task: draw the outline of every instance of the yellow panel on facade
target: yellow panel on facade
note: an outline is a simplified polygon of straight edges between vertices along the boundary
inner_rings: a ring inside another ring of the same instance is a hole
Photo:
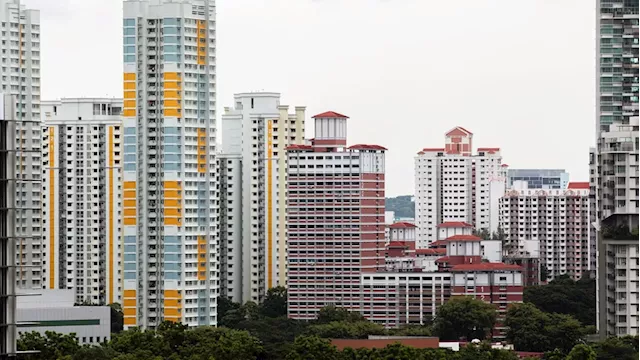
[[[123,294],[124,298],[136,298],[136,290],[124,290]]]
[[[180,105],[177,100],[165,100],[164,103],[165,108],[178,108]]]
[[[124,198],[127,199],[135,199],[136,197],[136,191],[134,190],[125,190],[124,193]]]
[[[178,82],[165,82],[164,84],[164,88],[167,89],[180,89],[180,83]]]
[[[133,181],[125,181],[123,185],[124,187],[124,189],[135,189],[136,187],[136,183]]]
[[[180,200],[171,199],[167,199],[165,200],[164,201],[164,206],[167,207],[180,207],[181,205],[179,201]]]
[[[163,74],[163,78],[166,82],[166,80],[177,80],[180,78],[180,74],[176,72],[166,72]]]
[[[125,298],[123,304],[124,307],[135,307],[136,305],[136,300],[134,299],[129,299]]]
[[[179,306],[178,301],[178,299],[165,299],[164,302],[165,307],[177,307]]]
[[[175,299],[181,298],[181,294],[180,294],[179,290],[174,290],[166,289],[168,290],[164,290],[164,297],[167,298],[177,298]]]
[[[181,185],[179,181],[164,181],[163,186],[166,189],[181,189]]]
[[[164,215],[168,217],[177,217],[181,216],[181,210],[178,208],[169,208],[165,207],[164,210]]]
[[[136,110],[134,109],[124,109],[123,112],[123,116],[126,117],[135,117],[136,115]]]
[[[124,91],[124,99],[136,99],[136,92],[134,91]]]
[[[181,113],[179,109],[165,109],[164,111],[164,115],[167,116],[176,117],[180,117],[181,115]]]
[[[135,90],[136,88],[136,83],[134,82],[124,82],[124,89],[127,90]]]
[[[136,314],[136,309],[134,308],[126,308],[126,306],[123,310],[124,316],[135,316]]]
[[[136,79],[136,74],[134,73],[124,73],[124,80],[127,81],[127,80],[132,81],[130,80],[135,81]]]
[[[136,215],[136,208],[125,208],[124,211],[124,216],[127,217],[135,217]]]
[[[136,200],[127,199],[129,200],[124,200],[124,205],[123,205],[125,208],[130,207],[136,207]]]
[[[124,320],[124,325],[133,326],[137,325],[136,324],[136,318],[134,317],[125,317]]]
[[[173,226],[181,226],[182,224],[180,219],[178,218],[164,218],[164,225]]]
[[[124,218],[124,225],[136,225],[136,218]]]
[[[163,96],[166,99],[179,99],[180,97],[180,96],[179,92],[172,90],[165,90]]]
[[[124,108],[135,108],[136,106],[136,101],[134,100],[125,100],[124,103]]]

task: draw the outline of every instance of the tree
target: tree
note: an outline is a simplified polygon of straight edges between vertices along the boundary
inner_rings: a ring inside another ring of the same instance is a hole
[[[596,352],[589,346],[585,344],[579,344],[575,345],[566,358],[566,360],[596,360]]]
[[[490,240],[491,238],[491,234],[487,228],[484,228],[479,230],[475,229],[472,231],[473,235],[477,236],[483,239],[484,240]]]
[[[352,312],[344,308],[333,305],[329,305],[324,307],[319,310],[316,321],[317,324],[326,324],[331,322],[342,321],[350,322],[361,321],[367,321],[361,314],[356,312]]]
[[[339,353],[336,347],[331,344],[329,340],[320,338],[316,336],[298,336],[295,340],[288,355],[287,355],[286,360],[339,360]]]
[[[469,343],[467,346],[462,347],[457,355],[459,360],[518,360],[518,356],[514,352],[500,349],[492,349],[491,345],[488,341],[484,341],[478,344]]]
[[[598,360],[634,360],[638,358],[638,336],[627,336],[623,337],[610,337],[598,343],[594,344],[593,348],[596,351]]]
[[[50,331],[46,331],[44,335],[34,331],[35,332],[21,333],[17,343],[17,347],[19,351],[25,351],[30,350],[39,352],[34,354],[25,354],[22,358],[26,360],[45,360],[62,358],[67,356],[71,356],[78,351],[80,347],[74,333],[68,334],[62,334]]]
[[[524,302],[528,302],[533,303],[536,307],[544,312],[551,313],[557,313],[571,315],[585,325],[595,325],[596,303],[595,279],[584,278],[576,282],[572,280],[569,276],[559,276],[548,284],[540,286],[529,286],[524,289]]]
[[[180,346],[177,352],[178,359],[200,360],[221,359],[258,359],[264,352],[259,340],[251,336],[248,332],[222,328],[216,328],[208,326],[203,326],[185,332],[185,337],[184,341]]]
[[[232,327],[228,324],[224,322],[224,319],[231,311],[238,310],[242,305],[239,303],[234,302],[230,299],[224,296],[217,297],[217,316],[220,326]]]
[[[497,232],[492,233],[492,235],[491,239],[494,240],[507,240],[507,235],[504,231],[502,227],[498,227]]]
[[[292,344],[296,336],[305,332],[309,323],[303,321],[291,319],[285,317],[271,318],[265,317],[258,320],[243,320],[236,324],[234,328],[247,331],[253,336],[259,339],[263,345],[264,349],[264,358],[276,360],[284,359],[289,352]]]
[[[470,341],[477,338],[481,340],[485,339],[492,329],[495,323],[496,317],[496,310],[494,306],[471,297],[461,296],[463,297],[454,297],[439,307],[434,323],[434,333],[444,340],[458,340],[463,337]]]
[[[280,286],[269,289],[265,298],[263,302],[260,307],[260,313],[264,316],[270,317],[274,317],[287,316],[287,292],[286,288],[282,286]]]
[[[507,332],[507,339],[511,341],[516,349],[522,351],[530,351],[543,352],[552,349],[558,349],[566,354],[578,341],[582,334],[582,328],[580,322],[568,315],[558,314],[548,314],[541,311],[532,304],[528,303],[511,304],[507,311],[505,325],[509,328]]]
[[[119,303],[113,303],[108,305],[110,308],[111,330],[111,333],[120,333],[123,329],[124,321],[124,317],[122,308]]]
[[[385,334],[385,330],[383,326],[366,321],[347,322],[345,321],[336,321],[325,324],[311,325],[307,330],[307,334],[317,336],[323,338],[359,339],[365,339],[370,335],[381,335]]]

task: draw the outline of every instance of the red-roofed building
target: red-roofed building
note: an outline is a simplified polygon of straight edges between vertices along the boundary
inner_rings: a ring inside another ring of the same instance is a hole
[[[330,304],[341,304],[353,311],[360,311],[360,274],[386,271],[385,252],[415,256],[415,234],[410,239],[400,237],[399,230],[415,232],[414,228],[399,229],[392,237],[393,245],[389,248],[385,248],[385,148],[379,145],[363,144],[347,147],[347,116],[330,110],[314,116],[315,136],[310,145],[290,146],[287,151],[287,204],[288,298],[288,316],[295,319],[310,320],[315,318],[320,308]]]
[[[417,248],[427,248],[431,242],[438,240],[441,230],[437,226],[442,223],[465,223],[476,229],[488,229],[491,233],[498,230],[498,197],[504,194],[506,169],[502,164],[500,149],[496,147],[480,148],[473,154],[473,135],[468,129],[458,126],[446,132],[444,148],[434,147],[423,148],[415,158],[415,222],[418,227]]]
[[[590,185],[589,182],[569,182],[567,189],[590,189]]]

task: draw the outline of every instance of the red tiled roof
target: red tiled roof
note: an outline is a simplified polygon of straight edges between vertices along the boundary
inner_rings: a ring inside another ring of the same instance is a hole
[[[442,247],[446,246],[447,242],[444,240],[438,240],[433,242],[428,245],[432,248],[437,247]]]
[[[456,126],[445,133],[445,135],[448,135],[456,130],[460,130],[468,134],[469,135],[473,135],[473,133],[464,128],[460,126]]]
[[[389,226],[389,228],[395,229],[404,228],[414,228],[418,227],[414,224],[407,222],[396,222]]]
[[[419,255],[445,255],[446,253],[446,249],[442,248],[429,248],[425,249],[416,249],[416,254]]]
[[[423,147],[422,152],[434,152],[445,151],[445,149],[443,148],[424,148]]]
[[[484,263],[480,263],[470,264],[464,264],[454,265],[450,271],[470,271],[497,270],[495,271],[502,270],[522,270],[522,266],[512,264],[496,263]]]
[[[286,150],[313,150],[313,146],[309,145],[300,145],[294,144],[286,147]]]
[[[472,227],[474,226],[465,222],[443,222],[436,227],[441,228],[461,227]]]
[[[502,164],[501,167],[507,167],[510,165],[506,164]]]
[[[589,182],[569,182],[568,187],[568,189],[590,189],[590,185]]]
[[[385,151],[389,149],[379,145],[359,144],[349,146],[348,149],[367,150],[381,150]]]
[[[442,257],[436,260],[436,262],[445,262],[449,261],[449,256],[445,256],[443,257]]]
[[[391,241],[388,245],[388,247],[407,247],[407,245],[402,241]]]
[[[460,235],[455,235],[447,238],[444,240],[449,241],[480,241],[483,239],[479,237],[474,235],[466,235],[458,234]]]
[[[500,151],[500,148],[495,148],[495,147],[493,148],[479,148],[476,150],[480,151],[489,152],[493,152]]]
[[[348,116],[332,111],[328,111],[315,115],[316,116],[312,116],[312,118],[349,118]]]

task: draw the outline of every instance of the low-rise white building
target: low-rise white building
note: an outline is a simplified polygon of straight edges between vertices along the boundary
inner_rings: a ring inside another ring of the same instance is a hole
[[[74,306],[75,295],[73,290],[49,289],[45,290],[19,290],[17,300],[17,312],[16,316],[18,335],[35,331],[43,334],[47,331],[51,331],[64,334],[74,334],[80,344],[97,344],[111,340],[111,309],[107,306]]]

